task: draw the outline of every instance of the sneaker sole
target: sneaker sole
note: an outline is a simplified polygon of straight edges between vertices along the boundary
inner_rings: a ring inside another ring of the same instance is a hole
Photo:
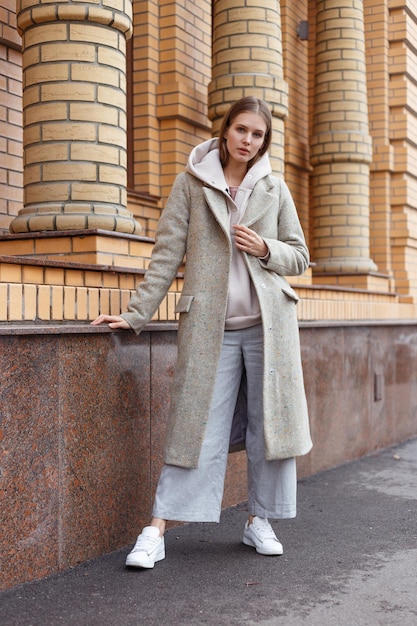
[[[280,549],[280,551],[271,553],[272,552],[263,551],[254,544],[253,541],[245,537],[243,537],[242,542],[246,545],[255,548],[256,552],[259,554],[267,556],[281,556],[283,553],[283,549]]]

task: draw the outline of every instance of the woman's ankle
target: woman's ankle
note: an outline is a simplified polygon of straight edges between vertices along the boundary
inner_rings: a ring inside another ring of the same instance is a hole
[[[153,517],[151,521],[150,525],[159,529],[160,534],[161,538],[164,534],[166,526],[166,520],[165,520]]]

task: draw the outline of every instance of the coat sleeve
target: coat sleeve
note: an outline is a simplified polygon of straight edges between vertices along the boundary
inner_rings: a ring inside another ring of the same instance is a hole
[[[269,251],[269,258],[265,261],[260,261],[261,265],[267,269],[283,276],[291,276],[300,275],[308,268],[309,262],[309,253],[293,199],[289,190],[285,182],[280,179],[278,190],[279,196],[278,221],[277,230],[278,234],[277,239],[263,237]]]
[[[185,256],[187,241],[190,204],[186,174],[182,173],[177,177],[158,224],[151,260],[143,281],[138,287],[127,306],[128,311],[121,315],[128,323],[137,335],[152,318],[169,289]]]

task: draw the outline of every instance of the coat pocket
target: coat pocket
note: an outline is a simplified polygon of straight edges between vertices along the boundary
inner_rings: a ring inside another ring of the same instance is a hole
[[[300,301],[299,300],[299,298],[295,291],[288,285],[289,286],[281,287],[281,288],[284,293],[289,297],[296,302]]]
[[[174,313],[185,313],[189,312],[194,296],[190,295],[181,295],[179,300],[176,305]]]

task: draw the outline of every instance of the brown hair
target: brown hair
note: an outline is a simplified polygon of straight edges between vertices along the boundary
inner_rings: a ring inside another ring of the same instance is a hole
[[[248,162],[248,170],[258,160],[263,156],[270,146],[272,135],[272,118],[270,110],[267,104],[262,100],[252,96],[248,96],[242,98],[231,105],[228,111],[225,115],[222,122],[219,134],[219,151],[220,161],[223,167],[225,166],[229,155],[227,148],[225,135],[228,129],[238,115],[244,112],[251,112],[261,115],[266,124],[266,130],[263,145],[254,158]]]

